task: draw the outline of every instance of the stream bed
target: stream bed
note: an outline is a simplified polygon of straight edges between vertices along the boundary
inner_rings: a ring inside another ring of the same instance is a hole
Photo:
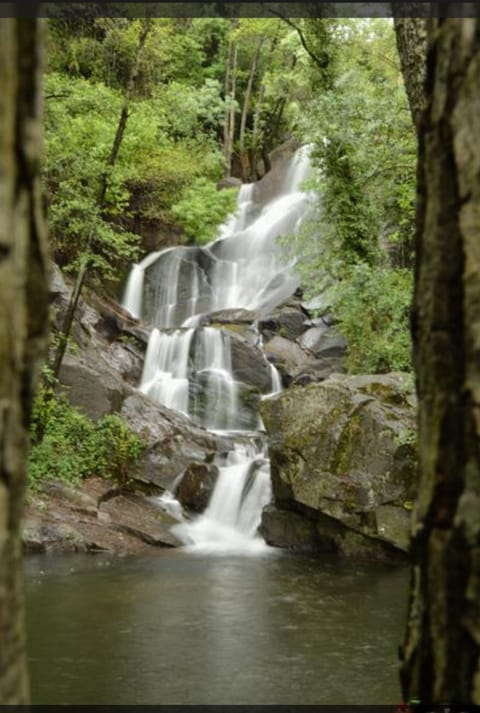
[[[28,556],[25,561],[29,661],[33,704],[207,704],[391,704],[400,702],[397,655],[406,616],[408,567],[342,562],[329,557],[314,558],[268,549],[254,556],[200,553],[171,549],[148,557],[118,559],[102,555]]]

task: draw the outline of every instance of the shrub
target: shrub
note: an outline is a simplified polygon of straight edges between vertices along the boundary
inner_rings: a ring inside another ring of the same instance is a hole
[[[217,191],[215,184],[200,177],[184,194],[181,200],[172,206],[172,213],[178,219],[189,238],[201,245],[206,244],[216,238],[219,227],[236,208],[237,191],[232,189]]]
[[[348,342],[348,370],[353,373],[385,373],[391,371],[408,371],[412,370],[411,353],[411,340],[409,326],[409,312],[412,293],[413,277],[410,270],[379,267],[371,267],[365,264],[359,264],[352,267],[347,277],[333,288],[332,301],[333,310],[339,321],[339,328]]]
[[[71,483],[77,483],[83,478],[94,475],[105,478],[116,478],[124,483],[128,467],[136,461],[145,447],[144,441],[131,431],[118,415],[107,415],[95,422],[68,403],[65,395],[56,393],[54,381],[47,374],[34,402],[30,434],[32,446],[30,452],[28,464],[29,486],[36,488],[44,479],[58,479]]]

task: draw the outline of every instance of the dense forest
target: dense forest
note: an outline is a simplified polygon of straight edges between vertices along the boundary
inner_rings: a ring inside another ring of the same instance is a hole
[[[45,90],[46,152],[44,171],[52,244],[56,263],[73,274],[88,256],[90,280],[109,281],[118,288],[130,263],[145,252],[145,241],[152,232],[162,233],[165,241],[203,244],[214,239],[217,229],[235,205],[235,190],[217,191],[216,182],[231,175],[248,182],[259,178],[269,170],[269,153],[289,137],[312,145],[312,155],[318,171],[312,182],[315,216],[300,237],[284,236],[286,251],[295,254],[305,290],[313,296],[334,282],[331,298],[350,343],[351,371],[380,371],[409,368],[409,347],[405,315],[411,286],[415,152],[415,138],[400,71],[392,23],[386,20],[194,19],[165,19],[141,20],[84,18],[50,23]],[[356,330],[361,317],[361,334]]]
[[[344,701],[380,703],[379,696],[400,695],[396,659],[362,691],[363,672],[393,652],[380,624],[395,596],[373,599],[377,617],[367,635],[346,590],[362,594],[365,581],[405,583],[403,566],[412,562],[408,619],[400,651],[402,695],[411,702],[478,701],[477,517],[474,513],[478,483],[476,214],[478,199],[475,168],[473,97],[477,96],[478,24],[474,20],[302,19],[275,14],[275,18],[104,18],[94,11],[62,19],[2,21],[5,91],[0,110],[4,117],[0,245],[1,290],[7,306],[3,313],[0,515],[0,632],[8,645],[0,656],[0,702],[24,703],[29,700],[21,609],[20,553],[139,555],[138,564],[115,565],[110,580],[94,575],[111,597],[112,614],[123,611],[116,578],[132,567],[141,581],[145,554],[176,547],[177,555],[158,559],[153,569],[179,593],[159,605],[174,609],[173,641],[167,621],[157,632],[161,647],[175,647],[185,631],[193,652],[213,633],[223,650],[222,619],[237,627],[239,652],[258,648],[268,660],[266,682],[274,680],[285,660],[301,661],[289,682],[259,688],[258,666],[242,667],[231,702],[297,702],[301,689],[306,702],[328,702],[349,665],[352,679]],[[104,689],[94,678],[83,698],[65,656],[65,680],[42,693],[44,654],[38,655],[40,618],[30,613],[34,702],[89,702]],[[174,703],[216,702],[239,660],[227,654],[198,701],[196,672],[179,688],[162,681]],[[301,598],[294,625],[286,624],[261,587],[283,586],[293,576],[294,598],[279,596],[283,606]],[[119,630],[142,661],[132,629],[113,627],[89,662],[95,668],[115,650]],[[119,684],[120,701],[152,701],[140,675],[130,690]],[[257,629],[252,633],[244,604],[253,593],[259,602]],[[196,600],[187,598],[197,561],[205,567]],[[309,677],[317,665],[331,687],[316,693]],[[338,642],[323,664],[325,630]],[[37,581],[28,577],[27,600],[32,612]],[[137,670],[137,662],[128,656],[114,664]],[[372,643],[348,657],[365,634]],[[93,594],[80,576],[76,581],[87,599]],[[284,549],[283,559],[268,559],[275,548]],[[199,615],[193,626],[189,615],[198,602]]]

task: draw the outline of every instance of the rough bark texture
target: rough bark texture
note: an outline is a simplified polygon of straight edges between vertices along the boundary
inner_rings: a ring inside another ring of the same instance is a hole
[[[19,529],[25,478],[25,455],[27,447],[27,432],[33,384],[38,360],[44,349],[47,312],[45,235],[42,217],[38,171],[40,140],[39,104],[40,58],[42,23],[36,20],[17,20],[10,18],[0,20],[0,172],[0,704],[24,704],[28,702],[28,686],[25,661],[21,568],[21,544]]]
[[[419,126],[419,167],[416,281],[412,324],[419,400],[420,470],[419,493],[413,520],[413,541],[414,563],[408,628],[402,652],[402,678],[405,697],[418,697],[424,703],[480,703],[480,279],[480,57],[480,20],[454,18],[432,22],[429,31],[429,50],[427,68],[427,108]]]
[[[416,17],[395,17],[394,22],[397,45],[400,57],[401,66],[405,81],[406,91],[414,123],[417,127],[425,107],[425,88],[426,66],[427,36],[427,28],[425,19]],[[408,5],[408,2],[401,5]]]

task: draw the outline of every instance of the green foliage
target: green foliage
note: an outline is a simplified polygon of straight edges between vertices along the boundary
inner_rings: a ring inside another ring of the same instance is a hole
[[[106,478],[114,478],[124,482],[129,467],[137,460],[145,447],[145,443],[129,429],[118,415],[107,415],[94,422],[68,403],[65,395],[57,393],[54,381],[47,373],[34,401],[30,436],[32,445],[28,463],[29,485],[34,488],[40,486],[44,479],[58,479],[71,483],[75,483],[86,477],[94,475]]]
[[[181,224],[189,237],[198,244],[203,245],[213,240],[216,236],[219,226],[224,222],[228,215],[235,210],[236,204],[237,191],[233,189],[217,190],[216,185],[204,179],[198,179],[184,194],[181,200],[172,206],[172,212]]]
[[[330,32],[337,40],[334,71],[322,92],[318,92],[299,122],[299,129],[305,138],[314,144],[313,157],[321,172],[317,188],[321,201],[324,222],[334,235],[331,240],[349,264],[359,260],[373,264],[379,260],[378,247],[387,248],[398,266],[411,265],[414,212],[416,142],[400,71],[392,25],[386,20],[353,21],[331,21]]]
[[[410,371],[412,367],[411,358],[411,344],[409,328],[409,311],[414,278],[410,270],[371,267],[366,264],[356,264],[344,280],[332,288],[331,302],[333,310],[339,321],[339,329],[346,338],[348,346],[348,355],[347,362],[349,371],[353,373],[385,373],[391,371]]]
[[[117,259],[130,261],[136,257],[137,236],[112,223],[112,218],[126,209],[129,197],[125,184],[125,163],[119,165],[110,175],[105,210],[100,207],[98,199],[101,178],[104,173],[115,130],[112,118],[120,115],[121,97],[103,85],[93,85],[82,79],[70,80],[54,73],[46,78],[46,153],[44,165],[44,176],[49,196],[49,214],[50,234],[56,256],[63,263],[77,270],[79,257],[91,246],[93,259],[98,272],[105,277],[112,277],[112,267]]]
[[[199,130],[202,125],[213,126],[219,119],[221,104],[218,99],[219,86],[211,82],[189,96],[180,93],[176,98],[176,106],[172,105],[173,92],[167,91],[152,100],[137,101],[132,108],[117,162],[108,174],[108,187],[104,206],[100,206],[98,199],[101,178],[105,171],[122,103],[120,93],[98,82],[92,83],[82,78],[72,79],[59,74],[49,74],[46,79],[46,155],[44,175],[50,202],[49,210],[50,234],[57,260],[69,269],[77,270],[80,258],[88,248],[95,273],[103,278],[113,278],[119,266],[138,259],[139,237],[123,228],[121,218],[132,213],[151,219],[164,218],[177,196],[200,175],[214,180],[220,178],[222,170],[221,152],[210,135]],[[184,116],[177,128],[175,141],[170,133],[175,130],[171,121],[172,116]]]
[[[316,30],[321,43],[312,46],[318,56],[327,54],[325,68],[310,67],[314,96],[297,120],[297,132],[312,145],[312,158],[317,170],[308,187],[314,196],[309,216],[295,236],[284,236],[281,241],[287,260],[293,259],[308,299],[321,295],[322,310],[332,310],[348,343],[348,370],[355,373],[411,369],[411,343],[409,325],[409,310],[412,288],[411,266],[413,251],[415,182],[415,134],[401,77],[392,24],[385,20],[331,20],[302,23],[308,40]]]

